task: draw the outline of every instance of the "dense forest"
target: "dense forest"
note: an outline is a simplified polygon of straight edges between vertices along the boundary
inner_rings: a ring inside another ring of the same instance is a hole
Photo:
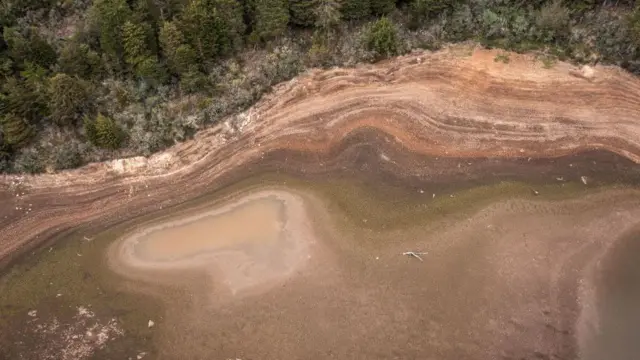
[[[123,156],[147,155],[187,138],[199,129],[247,108],[274,84],[293,77],[308,67],[352,66],[360,62],[374,61],[418,48],[436,49],[446,43],[473,40],[489,47],[497,47],[520,52],[535,52],[550,67],[556,59],[583,63],[604,62],[618,65],[640,75],[640,6],[629,0],[319,0],[1,0],[0,5],[0,172],[34,173],[76,167],[87,162]]]

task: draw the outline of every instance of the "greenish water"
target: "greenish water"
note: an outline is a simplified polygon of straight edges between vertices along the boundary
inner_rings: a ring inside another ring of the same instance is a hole
[[[117,319],[126,336],[119,337],[93,356],[106,359],[135,357],[137,352],[144,351],[153,356],[155,331],[147,326],[149,318],[161,323],[163,316],[162,305],[153,298],[124,290],[125,281],[112,273],[106,266],[105,251],[111,242],[134,227],[146,222],[157,222],[193,208],[208,206],[222,198],[264,187],[284,187],[308,192],[325,202],[338,227],[355,227],[387,230],[428,223],[443,217],[461,217],[493,202],[504,198],[553,199],[560,200],[595,191],[592,187],[589,191],[580,183],[553,184],[535,187],[540,196],[534,196],[531,187],[525,183],[499,182],[494,185],[440,192],[436,187],[419,191],[391,186],[379,187],[348,179],[337,179],[310,183],[296,178],[273,174],[265,174],[226,187],[184,204],[152,213],[142,218],[134,219],[96,235],[87,228],[79,228],[63,236],[51,247],[42,248],[8,270],[0,279],[0,358],[14,359],[33,350],[33,344],[42,342],[42,338],[32,333],[28,311],[37,310],[40,321],[54,318],[71,322],[78,306],[88,306],[96,315],[96,320]],[[91,241],[84,240],[87,234],[91,237]]]

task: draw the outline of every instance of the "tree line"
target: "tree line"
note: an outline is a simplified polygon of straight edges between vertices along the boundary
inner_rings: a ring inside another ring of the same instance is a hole
[[[639,71],[640,7],[631,0],[578,0],[561,2],[557,0],[98,0],[91,1],[4,0],[0,12],[0,171],[43,171],[42,167],[15,169],[12,165],[16,156],[42,134],[54,128],[97,149],[108,151],[126,146],[128,139],[127,127],[113,119],[109,105],[104,103],[105,83],[111,79],[126,81],[145,87],[147,96],[164,87],[181,94],[215,93],[220,84],[212,83],[211,70],[220,62],[252,49],[268,49],[274,41],[286,35],[309,39],[309,57],[320,57],[331,51],[331,45],[345,26],[364,26],[362,46],[374,55],[373,60],[403,52],[401,34],[441,23],[447,41],[476,39],[487,45],[525,51],[551,45],[561,57],[567,47],[574,55],[582,44],[573,40],[572,25],[579,24],[586,15],[604,9],[617,14],[615,26],[622,27],[628,36],[622,40],[606,38],[593,40],[616,43],[602,45],[602,57],[634,71]],[[54,168],[78,167],[83,161],[82,157],[61,155]]]

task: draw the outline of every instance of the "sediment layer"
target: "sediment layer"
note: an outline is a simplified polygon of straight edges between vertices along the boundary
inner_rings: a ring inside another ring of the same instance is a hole
[[[83,223],[106,224],[181,202],[263,168],[279,171],[286,168],[304,175],[327,171],[376,172],[370,159],[397,176],[424,181],[445,175],[460,176],[495,171],[503,161],[519,169],[532,168],[522,162],[536,163],[541,171],[548,165],[538,159],[564,157],[588,150],[601,149],[624,156],[628,161],[606,155],[603,162],[626,176],[636,176],[640,153],[640,81],[614,68],[600,67],[585,72],[562,62],[547,70],[531,56],[511,54],[509,64],[495,62],[495,51],[456,47],[436,53],[417,53],[386,62],[352,69],[315,70],[279,86],[247,113],[200,133],[193,139],[147,159],[133,159],[90,165],[78,170],[32,177],[3,176],[0,193],[0,263],[6,263],[15,255],[50,238],[54,234]],[[424,155],[434,164],[446,164],[426,168]],[[289,158],[314,160],[289,164]],[[378,142],[364,144],[356,139],[374,139]],[[372,132],[378,135],[362,138],[357,134]]]

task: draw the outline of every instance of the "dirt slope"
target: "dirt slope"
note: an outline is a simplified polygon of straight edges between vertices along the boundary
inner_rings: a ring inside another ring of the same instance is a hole
[[[341,140],[361,129],[375,129],[388,135],[385,140],[412,152],[449,157],[530,157],[535,158],[560,156],[588,149],[606,149],[640,163],[640,81],[616,68],[600,67],[580,69],[561,62],[549,70],[531,56],[511,54],[509,64],[494,61],[496,51],[455,47],[435,53],[417,53],[381,63],[352,69],[314,70],[278,87],[247,113],[200,133],[193,139],[146,159],[138,158],[90,165],[77,170],[31,177],[3,176],[0,182],[0,265],[49,235],[88,221],[110,222],[188,199],[221,182],[233,171],[258,164],[263,157],[279,149],[297,150],[325,156],[341,145]],[[420,168],[406,168],[408,174],[420,172]]]

